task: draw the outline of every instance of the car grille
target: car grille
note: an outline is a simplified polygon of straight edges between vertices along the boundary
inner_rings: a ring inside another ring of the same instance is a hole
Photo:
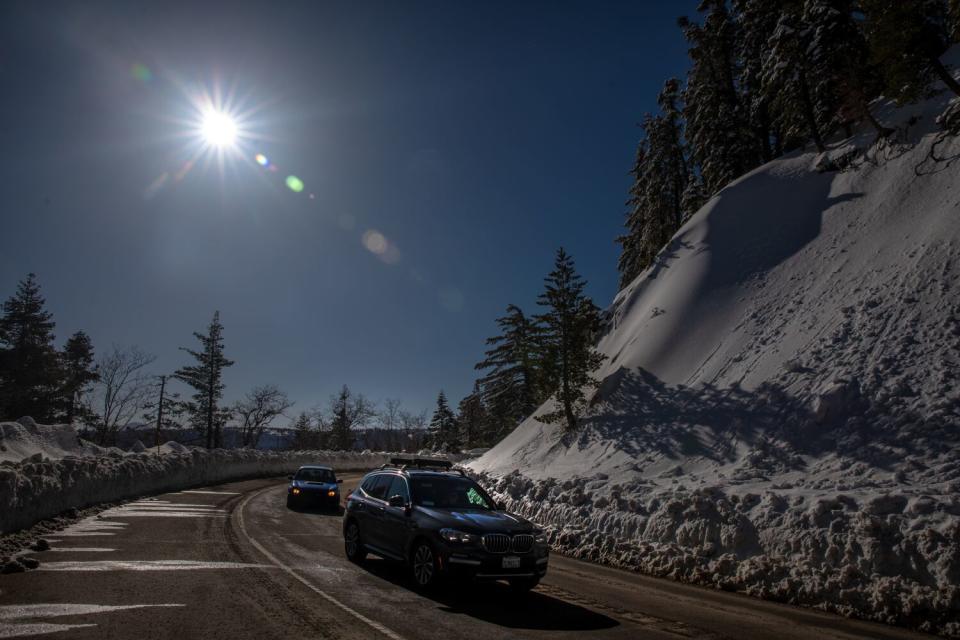
[[[506,553],[511,551],[517,553],[527,553],[533,548],[533,536],[528,534],[520,534],[512,537],[505,534],[487,534],[482,537],[483,546],[488,552],[495,553]]]

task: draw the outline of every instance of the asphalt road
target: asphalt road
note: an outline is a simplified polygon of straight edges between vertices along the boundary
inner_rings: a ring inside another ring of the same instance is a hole
[[[928,637],[893,628],[610,569],[553,555],[546,580],[529,596],[517,598],[503,584],[451,587],[427,596],[412,591],[404,567],[371,557],[361,568],[344,559],[339,515],[320,512],[292,512],[284,506],[286,481],[275,479],[241,482],[147,498],[105,512],[52,536],[52,549],[32,555],[42,562],[39,569],[25,573],[0,576],[0,638],[34,636],[57,638],[142,639],[227,638],[231,640],[289,638],[494,639],[505,638],[778,638],[917,638]],[[344,495],[355,486],[361,474],[344,474]]]

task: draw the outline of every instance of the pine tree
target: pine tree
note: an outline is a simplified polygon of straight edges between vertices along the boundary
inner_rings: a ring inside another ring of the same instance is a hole
[[[602,364],[604,357],[594,349],[594,341],[600,325],[598,308],[582,293],[587,283],[576,273],[572,258],[561,248],[557,251],[554,270],[545,278],[545,290],[538,298],[538,304],[546,309],[537,318],[544,328],[546,350],[557,364],[557,372],[552,384],[559,407],[557,411],[538,417],[545,422],[564,422],[568,431],[576,430],[577,414],[584,406],[586,399],[586,390],[599,384],[591,375]]]
[[[318,431],[312,427],[312,422],[308,413],[301,412],[291,427],[293,433],[291,446],[295,450],[310,450],[318,448]]]
[[[483,402],[482,391],[478,381],[474,386],[473,392],[464,397],[459,403],[456,420],[457,426],[457,438],[462,448],[473,448],[486,444],[487,412]]]
[[[865,28],[871,57],[884,79],[885,93],[902,104],[919,100],[930,94],[934,80],[939,79],[955,94],[960,95],[960,85],[939,58],[951,44],[951,28],[944,0],[861,0],[860,5],[866,17]]]
[[[35,275],[31,273],[18,284],[17,292],[3,303],[3,315],[0,321],[0,407],[3,417],[14,419],[28,415],[41,422],[50,422],[55,416],[58,397],[64,383],[58,355],[53,345],[54,338],[53,331],[55,324],[50,313],[45,309],[45,302]]]
[[[621,275],[620,286],[625,286],[650,264],[693,210],[686,208],[696,204],[689,196],[688,188],[691,177],[682,136],[679,80],[669,79],[657,99],[663,113],[657,116],[646,115],[641,126],[645,136],[639,147],[632,173],[634,180],[628,203],[630,210],[626,221],[627,233],[619,239],[622,249],[619,265]]]
[[[875,129],[880,137],[888,136],[893,131],[882,126],[871,113],[869,102],[880,94],[880,77],[869,64],[869,55],[866,40],[859,25],[853,16],[853,0],[804,0],[802,21],[809,33],[805,55],[809,62],[814,94],[822,98],[817,102],[824,111],[818,115],[818,120],[830,123],[831,129],[838,125],[849,128],[850,124],[865,120]]]
[[[214,315],[205,335],[195,331],[194,336],[200,341],[202,349],[197,351],[181,347],[196,360],[196,364],[180,368],[174,373],[175,377],[190,386],[194,391],[191,401],[186,404],[192,426],[203,434],[207,448],[222,447],[222,426],[229,417],[229,411],[219,408],[218,403],[222,397],[224,386],[222,378],[224,369],[235,364],[224,356],[223,329],[218,310]]]
[[[741,63],[738,82],[742,102],[747,114],[747,119],[755,141],[756,149],[761,162],[767,162],[781,153],[779,137],[776,133],[769,98],[762,90],[763,61],[768,41],[776,28],[781,0],[732,0],[737,28],[736,54]]]
[[[487,441],[496,442],[534,411],[543,399],[539,396],[538,329],[519,307],[511,304],[507,306],[506,315],[496,320],[502,333],[487,339],[488,349],[483,360],[474,367],[478,370],[488,371],[478,382],[483,405],[489,410]]]
[[[98,380],[99,376],[94,360],[94,353],[92,343],[88,335],[79,330],[68,339],[61,354],[61,368],[63,375],[63,381],[60,393],[61,413],[60,417],[65,423],[72,424],[76,420],[90,422],[94,416],[93,412],[83,404],[82,399],[92,383]]]
[[[441,389],[438,395],[436,407],[428,427],[428,441],[433,449],[437,451],[448,451],[457,449],[459,444],[456,432],[456,419],[448,404],[445,394]]]
[[[355,441],[354,429],[366,425],[376,412],[374,406],[360,393],[355,394],[344,384],[340,391],[330,399],[329,414],[330,431],[328,435],[328,445],[332,448],[339,450],[349,450],[353,449]]]
[[[736,79],[740,73],[736,56],[736,27],[727,8],[726,0],[703,0],[697,9],[705,13],[703,25],[698,25],[683,17],[678,21],[690,45],[689,53],[692,63],[683,97],[686,122],[686,139],[690,147],[691,158],[698,168],[706,193],[712,194],[759,163],[760,159],[749,124],[747,114],[738,94]]]
[[[786,146],[798,146],[809,140],[813,141],[818,151],[823,152],[825,148],[823,128],[824,115],[834,114],[836,105],[827,102],[827,97],[814,93],[814,76],[808,54],[811,32],[802,21],[802,5],[800,0],[788,0],[782,3],[782,11],[776,27],[768,42],[768,52],[763,64],[762,89],[764,96],[776,113],[776,122],[785,140]]]

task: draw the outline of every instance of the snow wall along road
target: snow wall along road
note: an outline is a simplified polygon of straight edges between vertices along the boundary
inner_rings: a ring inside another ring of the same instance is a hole
[[[166,453],[158,457],[154,452],[124,453],[116,451],[97,457],[67,457],[57,460],[0,462],[0,534],[22,529],[68,510],[150,494],[212,484],[245,478],[277,476],[291,473],[303,464],[327,464],[338,470],[365,470],[387,462],[392,454],[330,451],[269,452],[249,450],[190,450]]]

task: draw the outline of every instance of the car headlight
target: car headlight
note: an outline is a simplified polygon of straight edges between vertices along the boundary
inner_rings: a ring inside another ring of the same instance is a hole
[[[546,537],[545,533],[543,529],[539,527],[534,527],[532,534],[535,542],[546,542]]]
[[[334,490],[328,490],[327,494],[329,498],[330,497],[335,497],[336,495],[336,491]]]
[[[299,488],[295,487],[291,489],[291,493],[294,495],[299,495],[301,491]]]
[[[458,530],[447,528],[443,528],[439,533],[442,539],[452,543],[470,544],[475,542],[480,538],[477,535],[463,532]]]

